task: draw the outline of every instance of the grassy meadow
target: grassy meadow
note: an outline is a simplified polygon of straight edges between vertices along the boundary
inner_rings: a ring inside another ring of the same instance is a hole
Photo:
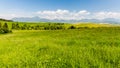
[[[55,30],[12,30],[12,33],[4,34],[0,34],[0,68],[120,68],[120,28],[110,27],[103,27],[105,28],[99,27],[95,28],[79,29],[75,29]]]

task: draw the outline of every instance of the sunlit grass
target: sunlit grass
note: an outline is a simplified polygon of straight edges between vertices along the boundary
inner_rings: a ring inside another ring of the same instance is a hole
[[[95,28],[93,29],[83,29],[77,30],[79,29],[73,30],[14,30],[13,33],[2,35],[0,35],[0,68],[119,68],[120,66],[120,33],[119,29],[103,29]]]

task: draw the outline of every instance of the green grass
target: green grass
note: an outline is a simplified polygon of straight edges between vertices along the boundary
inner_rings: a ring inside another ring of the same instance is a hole
[[[25,30],[21,31],[23,30],[16,31],[18,30],[14,30],[13,33],[2,35],[1,33],[0,38],[0,68],[119,68],[120,66],[120,29],[104,28],[98,29],[100,28],[95,28],[93,29],[66,30]]]

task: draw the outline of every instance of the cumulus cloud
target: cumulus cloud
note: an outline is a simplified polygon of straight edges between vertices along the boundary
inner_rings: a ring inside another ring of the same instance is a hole
[[[55,19],[62,20],[74,20],[89,19],[96,19],[103,20],[101,19],[111,18],[120,19],[120,12],[108,12],[104,11],[100,12],[90,12],[86,10],[75,11],[63,10],[60,9],[56,10],[52,11],[54,10],[47,10],[35,12],[14,12],[16,13],[12,12],[14,13],[10,12],[12,13],[0,14],[1,19],[2,18],[5,18],[10,19],[16,17],[30,17],[39,16],[41,18],[50,19],[51,20]]]
[[[83,11],[80,11],[76,14],[81,15],[87,15],[91,13],[85,10],[81,10]]]
[[[99,19],[111,18],[120,19],[120,12],[96,12],[98,13],[94,13],[93,17],[94,15],[94,18]]]
[[[69,20],[75,20],[88,19],[96,19],[103,20],[101,19],[111,18],[120,19],[120,12],[104,12],[106,11],[100,12],[90,12],[86,10],[83,10],[75,12],[67,10],[61,10],[59,9],[55,11],[46,11],[48,10],[42,11],[38,11],[37,13],[40,18],[52,19],[56,19]]]
[[[57,15],[57,14],[61,15],[69,13],[69,11],[67,10],[62,10],[58,9],[57,11],[46,11],[48,10],[43,11],[39,11],[36,13],[43,15]]]
[[[60,19],[65,20],[69,20],[74,19],[78,20],[83,19],[88,15],[91,13],[85,10],[80,11],[76,12],[71,12],[68,10],[61,10],[59,9],[55,11],[46,11],[48,10],[43,11],[39,11],[38,10],[37,15],[38,13],[40,18],[43,18],[52,19],[50,20],[55,19],[59,19],[62,20]]]

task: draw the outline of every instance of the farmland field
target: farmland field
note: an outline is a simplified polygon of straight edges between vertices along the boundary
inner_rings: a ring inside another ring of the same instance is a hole
[[[80,29],[60,30],[13,30],[13,32],[12,33],[4,34],[0,34],[0,68],[119,68],[120,66],[120,28],[91,28],[87,29]]]

